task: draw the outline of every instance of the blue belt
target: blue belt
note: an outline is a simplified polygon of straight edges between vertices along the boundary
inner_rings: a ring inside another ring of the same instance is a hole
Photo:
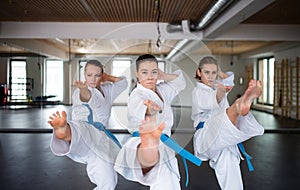
[[[244,147],[242,143],[238,143],[237,145],[239,148],[241,152],[244,156],[245,157],[247,162],[248,168],[250,172],[254,170],[254,168],[250,160],[253,158],[248,154],[246,152]],[[196,130],[200,129],[204,127],[204,122],[201,122],[197,125]]]
[[[177,153],[181,156],[185,168],[186,174],[186,187],[188,186],[189,178],[188,171],[188,167],[186,162],[186,158],[187,159],[191,162],[198,166],[200,166],[202,162],[199,158],[196,157],[192,154],[183,148],[171,138],[167,135],[166,134],[162,134],[160,138],[161,141]],[[133,132],[132,137],[139,137],[140,135],[138,131],[134,131],[136,132]]]
[[[82,104],[85,106],[89,109],[89,114],[87,123],[91,124],[92,125],[99,130],[103,131],[106,135],[116,143],[120,148],[122,147],[120,143],[116,137],[108,130],[105,127],[102,123],[98,122],[93,122],[93,114],[92,110],[88,104]]]
[[[253,158],[248,154],[246,152],[244,147],[242,143],[239,143],[237,144],[240,150],[245,157],[247,162],[248,168],[248,169],[251,173],[254,169],[254,168],[250,160]]]
[[[197,125],[196,130],[197,130],[204,127],[204,122],[201,122]]]

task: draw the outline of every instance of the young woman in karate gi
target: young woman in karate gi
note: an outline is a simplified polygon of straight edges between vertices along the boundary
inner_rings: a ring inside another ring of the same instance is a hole
[[[138,82],[136,88],[131,92],[128,103],[128,131],[132,134],[139,132],[140,137],[130,137],[119,153],[116,161],[115,170],[129,180],[136,181],[144,185],[149,186],[151,190],[176,190],[181,189],[179,181],[180,177],[177,160],[175,156],[174,151],[169,148],[160,141],[160,135],[164,133],[170,136],[173,123],[173,114],[171,106],[173,99],[177,96],[179,92],[185,88],[185,80],[181,71],[176,71],[172,74],[166,74],[159,69],[157,59],[152,55],[146,54],[139,57],[136,62],[136,74]],[[157,80],[165,80],[157,85]]]
[[[78,88],[73,93],[72,99],[73,103],[72,110],[72,120],[67,120],[66,112],[59,113],[58,111],[51,116],[50,117],[49,123],[53,128],[53,135],[50,146],[53,153],[59,156],[67,156],[77,162],[87,164],[87,173],[91,181],[98,186],[94,189],[109,190],[114,190],[117,183],[117,173],[113,170],[115,159],[120,149],[104,132],[99,130],[93,125],[88,123],[88,116],[94,116],[90,119],[107,127],[113,101],[127,86],[127,80],[123,77],[115,77],[104,73],[102,64],[96,60],[89,60],[85,67],[85,82],[77,81],[74,82],[74,86]],[[102,82],[106,82],[107,81],[111,83],[99,84]],[[89,106],[84,106],[85,103]]]
[[[250,138],[264,133],[264,129],[256,120],[250,112],[250,108],[253,100],[260,96],[262,92],[262,86],[261,81],[251,80],[245,93],[230,106],[227,100],[227,95],[233,86],[234,74],[230,72],[225,73],[221,72],[215,58],[209,56],[203,58],[200,62],[196,72],[196,77],[199,81],[197,82],[192,94],[192,115],[191,117],[194,122],[194,127],[197,129],[194,136],[194,151],[196,156],[202,160],[209,160],[210,166],[214,169],[220,188],[224,190],[239,190],[243,189],[243,185],[240,167],[240,160],[242,157],[238,149],[237,144],[245,141]]]

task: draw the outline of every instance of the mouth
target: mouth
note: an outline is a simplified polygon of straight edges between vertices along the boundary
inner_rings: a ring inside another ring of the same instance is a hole
[[[154,85],[154,82],[148,82],[145,84],[150,85]]]

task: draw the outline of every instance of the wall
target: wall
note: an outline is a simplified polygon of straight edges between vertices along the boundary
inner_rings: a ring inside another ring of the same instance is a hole
[[[194,77],[198,62],[202,56],[192,54],[187,56],[183,59],[179,61],[166,61],[166,72],[169,73],[179,69],[183,70],[186,81],[186,87],[173,102],[173,105],[184,106],[191,106],[191,92],[194,86],[195,82]],[[68,62],[69,61],[64,62],[64,79],[65,83],[64,92],[64,97],[63,104],[71,104],[71,96],[74,90],[73,85],[74,80],[79,80],[79,64],[78,64],[81,59],[88,59],[86,58],[77,57]],[[43,83],[41,80],[42,75],[38,65],[38,61],[43,66],[44,59],[38,59],[38,57],[27,58],[28,77],[34,78],[34,88],[32,92],[32,96],[34,97],[42,95]],[[222,56],[217,56],[217,59],[222,62],[222,68],[224,71],[229,69],[235,71],[241,70],[239,66],[234,64],[233,67],[229,65],[230,61],[230,57]],[[104,64],[105,68],[105,72],[111,73],[111,65],[113,57],[95,57]],[[6,68],[5,68],[8,58],[1,58],[0,61],[1,75],[1,79],[4,78],[6,82]],[[134,79],[135,77],[135,65],[134,63],[137,57],[138,56],[125,57],[132,60],[132,64],[131,71],[133,74]],[[233,99],[239,92],[239,87],[238,84],[230,94],[229,99]]]
[[[170,61],[166,61],[166,71],[169,72],[179,69],[183,70],[187,86],[174,101],[172,105],[185,106],[191,106],[191,92],[194,86],[195,82],[194,78],[196,69],[199,61],[205,54],[195,53],[191,51],[189,53],[179,59]],[[243,85],[239,84],[239,77],[245,76],[245,65],[250,65],[256,63],[256,58],[250,58],[250,55],[246,57],[240,56],[235,56],[233,60],[233,65],[230,65],[231,60],[231,56],[215,55],[223,71],[232,70],[235,74],[235,86],[229,94],[228,98],[230,103],[234,101],[238,95],[242,94],[246,88],[246,84]],[[72,86],[74,81],[79,79],[79,67],[78,63],[81,58],[72,58],[71,62],[64,62],[64,72],[65,82],[64,97],[63,104],[71,104],[71,96],[74,89]],[[43,59],[36,57],[27,57],[28,77],[34,78],[34,88],[31,95],[34,97],[41,95],[43,84],[41,80],[41,72],[38,64],[39,62],[43,63]],[[300,46],[295,47],[282,50],[277,50],[273,54],[277,60],[288,59],[295,59],[298,55],[300,58]],[[7,66],[8,58],[2,57],[0,59],[0,79],[1,83],[6,83],[7,75]],[[105,66],[105,71],[109,73],[111,72],[111,64],[113,57],[97,57]],[[138,56],[132,56],[130,57],[125,57],[132,60],[133,64],[131,71],[134,76],[135,70],[134,62]]]
[[[290,61],[295,61],[297,57],[300,57],[300,48],[299,44],[293,45],[293,43],[291,43],[291,46],[279,48],[278,47],[274,47],[274,49],[266,49],[265,51],[259,52],[261,53],[268,52],[267,55],[268,56],[274,56],[276,61],[277,61],[279,66],[281,66],[281,61],[287,59]],[[257,63],[257,59],[263,57],[261,56],[257,56],[254,54],[252,55],[248,53],[248,56],[243,58],[241,61],[242,61],[247,65],[254,65]],[[256,109],[264,111],[271,113],[273,113],[273,106],[257,105],[254,104],[253,107]],[[254,66],[254,76],[256,76],[256,71]],[[281,111],[279,111],[275,114],[281,115]],[[294,117],[295,113],[291,113],[293,119]],[[297,95],[295,94],[294,94],[295,96]]]
[[[26,64],[27,74],[26,72],[27,78],[32,78],[34,83],[33,84],[32,92],[31,90],[28,95],[32,97],[33,99],[38,96],[42,96],[43,95],[42,91],[43,93],[42,87],[43,89],[43,82],[41,76],[42,71],[42,67],[44,59],[36,57],[30,57],[26,58]]]
[[[42,58],[34,57],[14,57],[12,58],[17,59],[19,58],[24,60],[25,58],[27,63],[26,65],[27,69],[27,74],[26,72],[27,78],[33,78],[33,87],[31,91],[27,94],[33,97],[40,96],[42,93],[41,71],[38,64],[40,61],[42,66],[43,59]],[[0,59],[0,84],[8,84],[7,77],[8,72],[7,74],[8,69],[7,68],[10,57],[3,57],[1,58]]]
[[[100,57],[77,57],[72,59],[70,63],[66,63],[68,66],[65,67],[65,77],[68,76],[68,78],[65,78],[66,83],[65,84],[66,92],[64,100],[65,105],[66,104],[70,104],[72,103],[72,99],[71,97],[75,88],[73,87],[73,83],[75,80],[79,80],[79,64],[80,60],[84,60],[95,59],[99,60],[103,65],[104,67],[104,72],[111,74],[112,62],[112,60],[116,57],[112,56],[110,57],[106,56],[102,56]],[[137,57],[135,56],[128,56],[124,57],[124,56],[120,58],[124,58],[132,60],[132,66],[130,69],[134,76],[132,77],[135,77],[135,65],[134,63]],[[128,81],[128,85],[130,85],[130,80],[132,79],[127,79]],[[125,103],[127,102],[123,102],[121,103]]]
[[[282,59],[286,59],[295,60],[297,56],[300,57],[300,46],[296,47],[290,49],[286,49],[281,51],[276,52],[275,55],[274,54],[276,60],[281,61]]]
[[[4,57],[0,57],[0,85],[2,84],[6,84],[7,78],[7,67],[8,59]]]
[[[184,91],[180,93],[181,103],[184,106],[190,106],[192,105],[191,98],[191,93],[194,87],[196,80],[194,79],[196,70],[198,66],[199,61],[205,56],[209,55],[207,54],[198,54],[192,53],[188,55],[185,55],[181,60],[173,61],[173,64],[175,64],[185,72],[186,76],[187,85]],[[244,75],[244,64],[242,61],[238,60],[238,57],[234,57],[233,64],[234,65],[230,65],[231,60],[231,56],[228,56],[214,55],[219,63],[222,70],[222,71],[226,72],[227,71],[231,71],[235,73],[235,86],[229,94],[228,97],[229,102],[231,103],[235,100],[238,95],[242,94],[245,88],[245,86],[244,85],[240,85],[238,82],[239,77],[243,77]]]
[[[279,84],[276,89],[281,89],[282,93],[275,91],[277,94],[277,101],[274,108],[274,112],[275,114],[296,119],[300,119],[300,106],[298,101],[297,103],[297,99],[299,100],[300,95],[299,86],[299,81],[297,84],[297,79],[296,75],[297,71],[296,63],[297,57],[300,58],[300,46],[297,47],[280,51],[275,54],[275,58],[277,62],[277,66],[283,73],[283,77],[281,77],[282,72],[277,73],[279,74],[278,78]],[[281,64],[284,59],[284,68],[282,68]],[[281,107],[279,101],[279,100],[282,100]],[[298,75],[299,75],[299,67],[298,69]],[[300,81],[299,76],[298,76],[298,80]],[[298,89],[298,94],[296,93]]]

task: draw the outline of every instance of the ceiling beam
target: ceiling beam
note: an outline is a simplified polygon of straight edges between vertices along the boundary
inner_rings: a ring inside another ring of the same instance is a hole
[[[273,55],[279,52],[286,51],[290,49],[294,49],[295,48],[300,47],[300,42],[284,42],[273,45],[265,47],[258,49],[255,50],[250,52],[244,53],[239,55],[240,58],[258,58],[260,57],[275,56]]]
[[[0,39],[6,38],[11,39],[47,39],[51,38],[53,39],[57,38],[66,39],[82,39],[87,38],[110,39],[137,39],[156,40],[158,36],[157,27],[157,23],[90,23],[74,23],[52,22],[0,22]],[[161,39],[198,39],[201,35],[185,31],[186,32],[179,32],[171,33],[167,32],[167,23],[160,23]]]
[[[221,35],[214,40],[243,40],[248,41],[246,40],[253,41],[300,41],[300,25],[271,25],[251,24],[241,24],[236,27]]]
[[[204,39],[214,39],[231,29],[235,27],[251,16],[258,12],[276,0],[240,0],[226,11],[213,21],[213,23],[204,29],[203,32]]]
[[[27,51],[33,52],[39,55],[47,56],[48,57],[60,59],[64,60],[68,60],[69,59],[69,55],[68,52],[65,52],[60,49],[54,47],[40,41],[31,39],[0,39],[0,43],[4,43],[10,46],[23,49]]]

